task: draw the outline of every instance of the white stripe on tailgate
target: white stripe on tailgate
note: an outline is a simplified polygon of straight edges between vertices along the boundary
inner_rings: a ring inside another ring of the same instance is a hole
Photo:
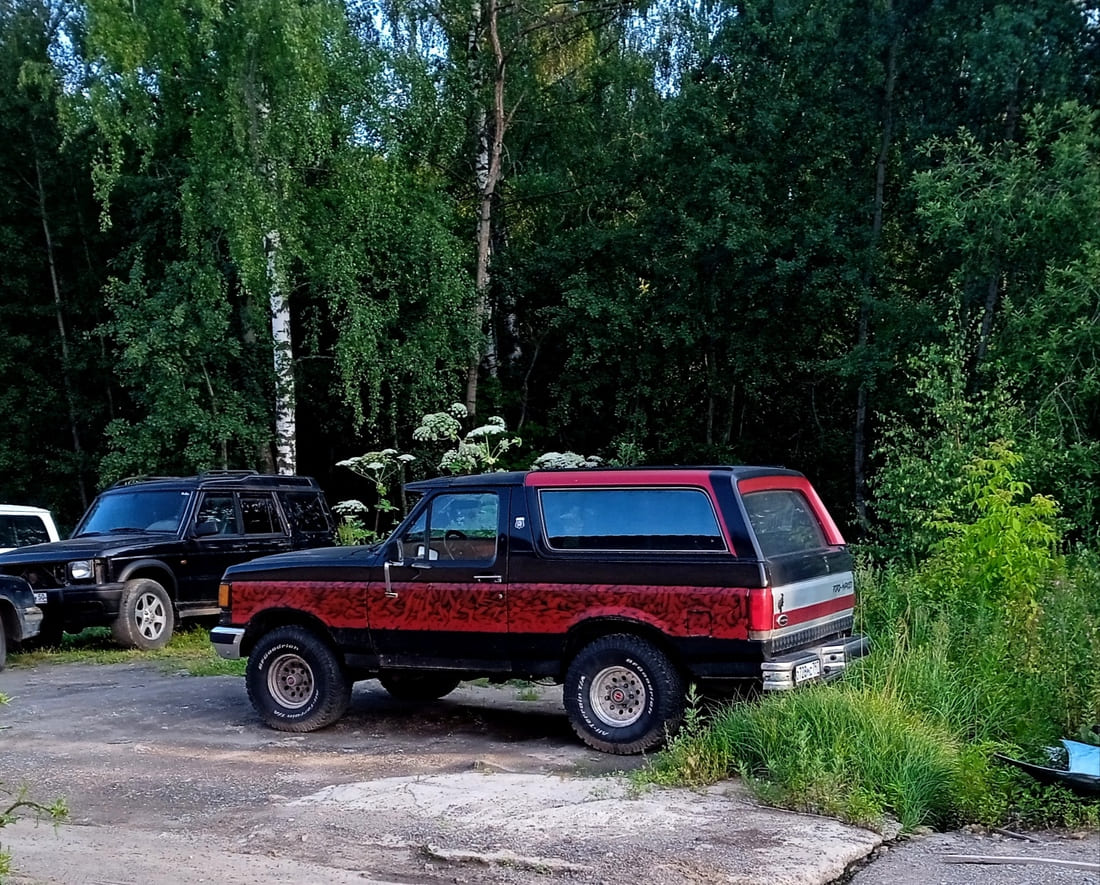
[[[845,596],[854,596],[854,577],[852,571],[846,571],[779,586],[772,586],[773,614],[777,614],[824,602],[832,601]]]

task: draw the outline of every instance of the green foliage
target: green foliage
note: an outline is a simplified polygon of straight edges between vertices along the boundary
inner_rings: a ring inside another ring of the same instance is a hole
[[[993,442],[988,454],[965,465],[965,478],[960,494],[963,512],[944,515],[935,525],[946,534],[921,572],[927,587],[924,603],[956,611],[986,605],[1009,617],[1016,628],[1022,628],[1026,637],[1037,613],[1036,595],[1044,582],[1060,572],[1058,506],[1051,498],[1037,494],[1021,502],[1029,488],[1016,476],[1023,459],[1004,441]]]
[[[722,711],[704,728],[695,719],[656,762],[650,776],[665,782],[700,783],[737,773],[749,778],[767,800],[791,807],[836,815],[860,823],[877,826],[887,814],[898,818],[905,829],[963,823],[1090,826],[1100,824],[1100,802],[1067,801],[1063,789],[1042,787],[992,759],[994,751],[1045,763],[1045,748],[1100,724],[1100,598],[1093,590],[1100,582],[1100,565],[1092,554],[1065,561],[1058,551],[1060,524],[1053,500],[1032,495],[1017,475],[1024,459],[1001,441],[967,464],[959,483],[955,511],[939,515],[943,535],[931,557],[919,565],[877,568],[863,557],[856,568],[860,594],[859,627],[872,640],[873,654],[857,663],[839,684],[771,696]]]

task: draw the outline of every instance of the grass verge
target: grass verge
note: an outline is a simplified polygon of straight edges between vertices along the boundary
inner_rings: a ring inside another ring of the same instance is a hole
[[[183,672],[193,676],[232,675],[243,676],[246,664],[244,660],[226,660],[218,656],[210,641],[208,629],[199,626],[176,632],[165,648],[153,652],[120,648],[112,642],[110,630],[106,628],[89,628],[78,634],[65,634],[61,646],[14,652],[9,657],[9,666],[14,667],[29,667],[68,663],[95,663],[99,664],[148,662],[165,672]]]

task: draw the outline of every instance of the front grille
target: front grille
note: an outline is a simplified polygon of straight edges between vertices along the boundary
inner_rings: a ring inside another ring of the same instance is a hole
[[[824,639],[840,635],[850,634],[854,624],[854,618],[851,614],[846,616],[776,636],[771,640],[770,649],[773,654],[820,643]]]
[[[67,572],[65,563],[48,564],[29,565],[23,564],[5,569],[5,573],[24,578],[33,589],[42,590],[65,587],[67,583]]]

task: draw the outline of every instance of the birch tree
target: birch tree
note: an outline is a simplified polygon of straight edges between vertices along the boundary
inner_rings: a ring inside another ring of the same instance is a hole
[[[226,347],[230,355],[265,331],[272,356],[268,387],[274,400],[268,441],[249,460],[286,474],[296,471],[295,443],[294,344],[291,338],[292,293],[307,234],[303,195],[329,161],[333,152],[348,144],[350,124],[332,100],[341,93],[336,81],[350,45],[343,5],[325,0],[246,0],[237,4],[213,0],[182,6],[172,0],[145,0],[136,4],[114,0],[91,0],[88,4],[90,61],[97,75],[90,92],[94,117],[107,138],[107,148],[95,173],[110,219],[112,196],[125,172],[148,172],[173,162],[156,151],[170,130],[177,141],[182,246],[191,258],[216,274],[212,284],[236,305],[236,317],[225,316],[240,342]],[[190,384],[194,397],[209,396],[200,410],[220,408],[208,377],[198,373]]]

